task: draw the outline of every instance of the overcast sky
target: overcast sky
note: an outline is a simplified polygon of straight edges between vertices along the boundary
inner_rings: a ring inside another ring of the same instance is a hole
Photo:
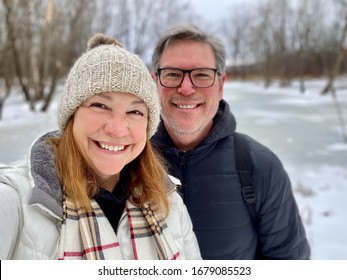
[[[239,3],[245,5],[254,3],[254,2],[258,0],[191,0],[190,3],[196,8],[196,12],[200,14],[202,16],[208,19],[212,19],[218,17],[226,17],[229,11],[232,4]]]
[[[229,9],[229,8],[231,1],[229,0],[194,0],[190,1],[195,8],[197,13],[204,17],[209,18],[221,17],[225,17]]]

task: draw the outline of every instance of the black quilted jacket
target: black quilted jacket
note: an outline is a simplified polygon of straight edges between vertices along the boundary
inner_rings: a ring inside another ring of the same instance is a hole
[[[191,217],[203,259],[308,259],[310,255],[310,249],[293,194],[289,178],[280,161],[274,153],[248,136],[249,145],[253,166],[252,182],[257,196],[256,208],[257,212],[257,225],[253,226],[252,221],[242,197],[240,184],[235,166],[233,136],[236,126],[236,122],[226,102],[222,100],[215,118],[213,127],[207,138],[194,149],[186,152],[180,152],[174,145],[162,122],[156,135],[151,139],[153,144],[159,149],[169,163],[170,173],[181,180],[182,186],[180,190]]]

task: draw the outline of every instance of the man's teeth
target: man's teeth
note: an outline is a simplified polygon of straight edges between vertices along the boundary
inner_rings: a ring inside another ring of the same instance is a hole
[[[176,105],[180,108],[183,109],[193,109],[197,107],[196,105]]]
[[[124,150],[124,147],[126,146],[113,146],[102,143],[100,143],[101,148],[112,151],[119,151]]]

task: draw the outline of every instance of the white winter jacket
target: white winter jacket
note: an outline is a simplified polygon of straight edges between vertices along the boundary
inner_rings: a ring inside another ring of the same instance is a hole
[[[58,179],[52,169],[54,165],[52,154],[43,141],[47,135],[33,145],[28,163],[11,167],[7,166],[0,166],[0,259],[56,259],[60,234],[63,213],[62,204],[62,191]],[[196,237],[192,230],[192,224],[186,208],[176,191],[169,195],[170,206],[170,213],[166,220],[168,226],[179,251],[184,259],[201,259]],[[128,219],[121,219],[117,234],[120,244],[123,259],[134,259],[128,223]]]

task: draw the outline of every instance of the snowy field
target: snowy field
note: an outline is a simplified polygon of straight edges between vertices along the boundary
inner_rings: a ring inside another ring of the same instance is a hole
[[[298,84],[294,83],[291,87],[284,89],[274,86],[267,90],[260,83],[229,82],[225,85],[224,98],[229,102],[237,120],[238,131],[246,133],[271,149],[279,156],[290,176],[294,191],[311,246],[313,260],[347,260],[347,143],[343,141],[337,116],[331,96],[320,96],[319,93],[324,85],[324,81],[309,81],[307,85],[307,92],[303,95],[298,92]],[[56,129],[56,103],[52,104],[48,113],[30,112],[28,104],[23,104],[21,96],[13,94],[10,98],[6,100],[3,113],[3,118],[0,122],[0,164],[7,164],[25,157],[33,140],[46,131]],[[341,101],[345,119],[347,119],[347,92],[338,92]]]

